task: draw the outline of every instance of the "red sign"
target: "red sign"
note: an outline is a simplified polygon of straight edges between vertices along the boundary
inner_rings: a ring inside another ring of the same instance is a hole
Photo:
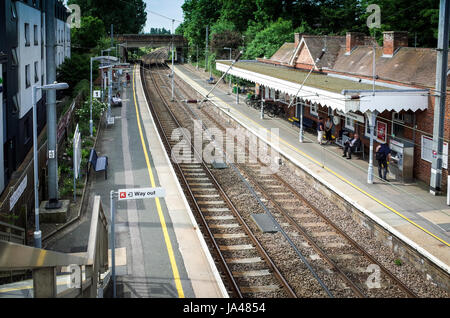
[[[120,192],[120,199],[126,199],[127,195],[126,192]]]
[[[387,141],[387,124],[383,122],[379,121],[377,121],[376,128],[377,139],[381,142],[384,143]]]

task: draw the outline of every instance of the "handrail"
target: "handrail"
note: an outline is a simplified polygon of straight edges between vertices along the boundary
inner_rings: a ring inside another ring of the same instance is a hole
[[[26,270],[49,267],[53,267],[73,265],[85,265],[87,262],[87,257],[82,257],[71,254],[66,254],[40,249],[4,241],[0,241],[0,271],[19,270]]]
[[[100,274],[105,273],[108,269],[108,223],[103,210],[100,196],[96,196],[94,201],[88,247],[87,252],[74,254],[67,253],[62,253],[35,248],[4,241],[0,241],[0,271],[23,270],[33,270],[33,284],[34,288],[33,292],[35,297],[75,297],[96,298],[98,295],[98,281]],[[83,269],[79,273],[81,286],[72,288],[70,287],[58,295],[56,284],[56,272],[59,267],[77,265],[84,268],[85,279],[83,281]]]

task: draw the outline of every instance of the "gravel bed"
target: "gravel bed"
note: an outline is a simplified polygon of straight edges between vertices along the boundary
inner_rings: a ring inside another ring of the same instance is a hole
[[[351,214],[341,210],[334,204],[300,178],[288,166],[282,165],[278,174],[314,205],[341,229],[356,241],[369,253],[400,279],[420,297],[449,297],[448,293],[440,289],[433,283],[424,279],[421,273],[404,260],[402,266],[397,266],[394,262],[397,258],[389,248],[374,240],[369,231],[353,220]],[[328,297],[323,290],[280,233],[266,235],[259,232],[254,222],[248,221],[250,229],[258,234],[258,238],[276,263],[299,297]],[[215,170],[214,174],[245,219],[250,220],[250,215],[256,213],[264,213],[264,211],[231,168],[223,170]],[[330,275],[329,266],[323,262],[318,262],[316,266],[321,277],[332,291],[337,293],[336,297],[349,297],[353,295],[334,275]],[[371,289],[369,293],[370,297],[385,297],[390,294],[394,295],[399,294],[391,284],[382,278],[380,289]],[[334,236],[319,239],[320,245],[326,252],[346,251],[349,247],[335,248],[328,248],[326,243],[346,243],[341,238]],[[308,208],[293,203],[284,205],[298,208],[292,211],[291,215],[311,213]],[[301,244],[303,239],[301,236],[296,237],[292,236],[291,239],[295,240],[299,249],[307,255],[312,250]],[[341,262],[346,267],[361,268],[361,262],[354,259]],[[192,130],[193,126],[192,120],[186,116],[181,122],[183,126]],[[212,127],[208,118],[193,107],[192,108],[208,126]],[[312,216],[309,218],[296,218],[304,222],[316,222],[318,217]],[[369,274],[365,272],[365,275],[351,274],[357,281],[361,281]],[[329,226],[315,228],[321,231],[331,231]],[[186,91],[191,91],[187,84],[181,84]],[[198,94],[190,94],[189,98],[199,98]],[[293,232],[294,228],[288,227],[285,232]],[[234,123],[226,125],[233,128]],[[226,120],[221,120],[223,126]],[[213,215],[223,215],[217,212]],[[227,216],[230,213],[222,213]],[[204,109],[212,109],[208,107]]]

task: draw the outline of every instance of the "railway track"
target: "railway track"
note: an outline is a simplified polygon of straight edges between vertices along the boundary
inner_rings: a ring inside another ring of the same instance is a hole
[[[354,240],[351,238],[280,176],[274,173],[260,173],[265,165],[259,159],[255,164],[236,164],[254,188],[258,190],[258,195],[266,201],[274,212],[272,215],[278,224],[282,224],[288,233],[294,233],[296,243],[302,246],[304,253],[311,255],[320,268],[325,262],[330,275],[337,275],[341,280],[341,286],[346,290],[350,290],[355,297],[417,297],[415,293],[410,289]],[[217,116],[213,116],[202,107],[202,112],[215,126],[225,130],[223,123],[218,121]],[[351,296],[346,291],[342,295]],[[190,95],[184,91],[185,97]],[[277,193],[276,189],[284,190]],[[249,154],[248,147],[245,154]],[[250,162],[247,157],[246,163]]]
[[[240,215],[238,211],[218,182],[207,165],[196,151],[193,145],[189,143],[190,152],[182,155],[183,163],[173,162],[176,172],[187,194],[189,200],[200,218],[203,232],[206,233],[210,245],[214,247],[215,253],[231,294],[236,297],[296,297],[296,295],[273,261]],[[171,155],[173,147],[179,142],[170,138],[174,130],[182,127],[167,104],[154,75],[141,69],[142,77],[148,102],[167,151]]]

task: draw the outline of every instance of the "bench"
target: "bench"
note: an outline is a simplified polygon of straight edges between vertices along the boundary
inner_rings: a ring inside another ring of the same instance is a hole
[[[99,158],[95,150],[96,149],[91,149],[90,155],[89,157],[88,166],[90,165],[94,168],[95,172],[104,171],[105,171],[105,179],[106,181],[107,177],[108,157],[104,156]]]
[[[342,137],[339,137],[335,139],[335,144],[336,144],[342,148],[344,148],[345,143],[350,140],[350,137],[347,135],[343,134]],[[356,148],[354,152],[352,153],[355,154],[362,155],[363,160],[365,159],[364,146],[364,145],[361,141],[361,146]]]
[[[303,126],[304,128],[315,129],[315,121],[305,117],[303,119]],[[292,125],[294,125],[298,127],[300,127],[300,121],[298,118],[294,117],[290,117],[289,119],[288,117],[288,121],[292,123]]]

